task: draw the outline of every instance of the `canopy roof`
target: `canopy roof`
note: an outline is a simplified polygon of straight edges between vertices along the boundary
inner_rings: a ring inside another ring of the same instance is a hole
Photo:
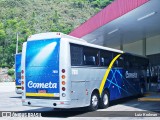
[[[71,32],[72,33],[68,34],[76,37],[85,39],[86,41],[100,45],[103,45],[113,47],[123,44],[134,42],[141,39],[148,37],[154,36],[160,34],[160,0],[115,0],[114,2],[105,8],[97,14]]]

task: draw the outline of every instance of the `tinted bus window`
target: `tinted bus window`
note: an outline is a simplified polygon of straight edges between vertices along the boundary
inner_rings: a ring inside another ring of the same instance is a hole
[[[83,49],[84,57],[84,65],[89,65],[98,66],[99,64],[99,50],[97,49],[92,48],[88,47],[84,47]]]
[[[124,62],[125,60],[124,64],[124,68],[129,69],[133,68],[133,63],[134,59],[133,56],[129,55],[125,55],[124,58]]]
[[[101,52],[100,50],[100,62],[101,66],[109,66],[110,63],[112,59],[112,52],[110,51],[106,51],[102,50]]]
[[[146,69],[148,65],[148,63],[147,59],[139,57],[136,57],[136,63],[138,64],[138,68],[144,70],[142,69]]]
[[[142,65],[141,58],[139,57],[135,57],[135,61],[134,68],[139,69],[141,69]]]
[[[119,67],[119,63],[120,64],[118,59],[114,62],[113,67]],[[120,53],[117,53],[113,52],[113,59]]]
[[[82,47],[78,45],[71,44],[71,50],[70,48],[71,52],[71,65],[74,66],[79,66],[83,65],[83,47]]]
[[[118,60],[118,67],[123,67],[124,65],[124,60],[123,55],[119,57]]]

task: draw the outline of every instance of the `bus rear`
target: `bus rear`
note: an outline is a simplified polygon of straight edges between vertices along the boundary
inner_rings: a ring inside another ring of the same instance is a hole
[[[21,53],[17,54],[15,56],[15,81],[16,89],[16,93],[19,94],[22,92],[21,89],[21,55],[22,57]]]
[[[32,38],[23,44],[22,57],[22,69],[21,73],[22,81],[22,92],[23,90],[22,97],[22,105],[33,106],[51,107],[58,108],[67,108],[67,100],[64,96],[62,99],[62,94],[64,93],[60,91],[66,89],[61,86],[61,73],[66,71],[62,71],[60,67],[60,50],[61,36],[55,35],[53,34],[55,33],[48,33],[44,34],[41,34],[33,35]]]
[[[23,101],[23,105],[44,106],[48,106],[52,105],[53,107],[53,101],[51,104],[47,101],[45,102],[43,101],[48,100],[58,100],[60,99],[59,80],[59,56],[60,42],[60,38],[52,38],[48,39],[36,39],[31,41],[27,41],[27,42],[23,44],[23,54],[22,58],[23,62],[22,63],[23,65],[21,73],[22,77],[22,87],[23,93],[22,97]],[[43,105],[42,102],[44,102],[44,103]]]

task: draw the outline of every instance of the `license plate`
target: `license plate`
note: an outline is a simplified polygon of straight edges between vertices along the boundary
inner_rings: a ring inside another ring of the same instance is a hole
[[[38,90],[38,93],[46,93],[46,90]]]

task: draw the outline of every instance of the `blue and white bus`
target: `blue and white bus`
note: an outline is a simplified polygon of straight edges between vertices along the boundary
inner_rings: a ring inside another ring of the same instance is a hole
[[[95,110],[99,108],[104,108],[108,107],[110,101],[136,95],[143,94],[145,90],[146,71],[148,64],[148,60],[147,58],[123,52],[123,51],[91,44],[83,40],[60,33],[51,33],[46,33],[36,34],[29,37],[27,41],[23,44],[22,57],[22,69],[21,73],[22,81],[22,101],[23,105],[32,106],[38,106],[58,108],[70,108],[83,107],[87,106],[91,110]]]
[[[21,55],[22,57],[21,53],[17,53],[19,54],[15,54],[15,83],[16,89],[16,93],[19,94],[22,92],[21,89]]]

